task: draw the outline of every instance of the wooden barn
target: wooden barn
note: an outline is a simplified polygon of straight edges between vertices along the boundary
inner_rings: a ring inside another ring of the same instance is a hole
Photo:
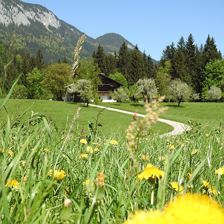
[[[101,85],[98,86],[98,93],[101,98],[103,101],[110,100],[111,98],[111,93],[118,88],[122,86],[123,85],[111,79],[104,74],[100,72],[99,77],[101,81]]]

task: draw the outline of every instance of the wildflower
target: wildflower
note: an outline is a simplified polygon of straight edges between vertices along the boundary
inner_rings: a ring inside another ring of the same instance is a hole
[[[94,151],[93,147],[89,146],[87,146],[86,152],[92,154],[94,153]]]
[[[184,190],[184,187],[177,182],[172,182],[171,181],[170,186],[175,192],[180,192]]]
[[[135,214],[131,214],[127,221],[126,220],[124,224],[166,224],[165,218],[163,213],[159,211],[152,211],[148,212],[144,211],[137,211]]]
[[[138,116],[139,115],[135,112],[133,115],[133,120],[137,120]]]
[[[11,157],[15,156],[14,155],[14,152],[13,151],[9,149],[8,151],[7,149],[7,154]]]
[[[80,159],[86,160],[87,158],[88,160],[88,154],[86,153],[81,153],[80,155]]]
[[[207,196],[206,195],[194,194],[187,193],[187,194],[179,196],[167,205],[164,211],[165,215],[167,219],[167,223],[174,223],[191,224],[195,223],[200,224],[220,224],[224,223],[224,211],[219,204],[211,199]]]
[[[220,193],[214,186],[210,186],[208,189],[208,194],[212,196],[218,196],[219,192]]]
[[[83,183],[83,185],[87,186],[91,185],[92,181],[90,179],[86,179]]]
[[[94,152],[99,152],[100,151],[99,148],[95,147],[97,148],[94,148]]]
[[[105,176],[103,172],[101,172],[97,174],[96,182],[97,186],[102,187],[105,185]]]
[[[175,150],[175,146],[173,144],[169,144],[168,147],[169,150],[171,151]]]
[[[23,179],[24,183],[25,182],[28,180],[28,176],[24,176]]]
[[[24,160],[22,160],[20,161],[22,166],[25,167],[26,163],[26,161]]]
[[[51,151],[49,148],[45,148],[44,147],[43,152],[48,153]]]
[[[191,152],[191,156],[193,156],[197,154],[198,152],[198,150],[197,149],[193,149]]]
[[[87,144],[87,140],[85,139],[80,139],[80,143],[86,145]]]
[[[68,199],[68,198],[64,200],[64,207],[69,207],[73,204],[72,203],[71,199]]]
[[[222,168],[217,168],[219,169],[215,170],[215,174],[218,174],[220,176],[224,175],[224,167],[220,167]]]
[[[147,154],[143,154],[142,156],[141,154],[141,159],[144,161],[148,161],[149,160],[149,156]]]
[[[159,156],[158,159],[160,162],[165,161],[166,157],[165,159],[165,156]]]
[[[63,180],[64,179],[66,175],[64,171],[65,170],[49,170],[48,174],[49,176],[54,178],[56,180]]]
[[[187,179],[190,180],[192,176],[192,173],[188,172],[190,173],[187,173]]]
[[[15,189],[18,189],[19,185],[19,182],[17,180],[13,179],[12,180],[8,180],[5,186],[8,187]]]
[[[204,180],[202,182],[202,187],[206,190],[208,190],[209,186],[210,188],[210,183],[208,181]]]
[[[111,145],[118,145],[118,142],[116,140],[112,139],[110,142]]]
[[[148,164],[146,168],[138,175],[138,179],[142,180],[144,179],[149,180],[147,179],[153,180],[157,180],[163,178],[164,174],[164,172],[160,170],[160,169],[156,167],[151,164]]]

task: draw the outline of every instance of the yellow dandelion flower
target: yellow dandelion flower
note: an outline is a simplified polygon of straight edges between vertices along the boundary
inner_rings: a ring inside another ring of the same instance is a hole
[[[141,159],[144,161],[149,161],[149,156],[147,154],[143,154],[142,156],[141,154]]]
[[[167,205],[164,211],[167,221],[167,223],[171,223],[176,224],[176,223],[183,224],[223,224],[224,222],[224,209],[216,202],[211,199],[207,196],[206,195],[194,194],[187,193],[187,194],[180,196],[179,196]]]
[[[184,187],[177,182],[170,182],[170,186],[174,191],[179,192],[183,191],[184,189]]]
[[[87,140],[85,139],[80,139],[80,143],[86,145],[87,144]]]
[[[111,141],[110,139],[110,144],[113,145],[118,145],[118,142],[116,140],[112,139]]]
[[[86,151],[88,153],[93,154],[94,152],[94,151],[93,147],[89,146],[87,146]]]
[[[215,174],[218,174],[220,176],[224,175],[224,167],[220,167],[222,168],[217,168],[219,169],[215,170]]]
[[[93,182],[89,179],[86,179],[83,183],[83,185],[88,186]]]
[[[144,179],[149,180],[147,179],[156,180],[163,178],[164,174],[164,172],[160,170],[160,169],[156,167],[151,164],[148,164],[146,168],[138,175],[138,179],[142,180]]]
[[[64,179],[66,175],[64,170],[49,170],[48,175],[48,176],[52,177],[56,180],[63,180]]]
[[[88,160],[88,154],[86,153],[81,153],[80,155],[80,159],[86,160],[87,158]]]
[[[198,152],[198,150],[197,149],[193,149],[191,152],[191,156],[193,156],[197,154]]]
[[[210,186],[210,183],[208,181],[204,180],[202,182],[202,187],[207,190]]]
[[[10,148],[8,151],[7,149],[7,154],[11,157],[15,156],[14,155],[14,153]]]
[[[138,211],[135,213],[130,215],[127,221],[124,222],[124,224],[167,224],[166,219],[163,213],[159,211]]]
[[[168,147],[169,150],[171,151],[175,150],[175,146],[173,144],[169,144]]]
[[[95,147],[97,148],[94,148],[94,152],[99,152],[100,151],[99,148]]]
[[[187,179],[190,180],[192,176],[192,173],[188,172],[190,173],[187,173]]]
[[[220,193],[214,186],[210,186],[208,189],[208,194],[212,196],[218,196],[219,193],[220,195]]]
[[[15,189],[18,189],[19,185],[19,182],[17,180],[13,179],[9,180],[8,180],[5,186],[8,187]]]

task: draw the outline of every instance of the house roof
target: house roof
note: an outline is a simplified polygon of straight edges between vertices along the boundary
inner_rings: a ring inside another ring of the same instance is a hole
[[[98,86],[98,90],[101,91],[112,91],[122,86],[123,86],[123,85],[112,79],[108,77],[103,73],[101,73],[100,72],[99,77],[101,80],[101,82],[102,84]]]

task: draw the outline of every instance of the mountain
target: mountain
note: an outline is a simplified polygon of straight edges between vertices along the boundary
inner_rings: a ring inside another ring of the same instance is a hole
[[[128,41],[122,36],[118,34],[114,33],[110,33],[106,34],[95,39],[100,43],[100,45],[104,46],[105,50],[109,52],[119,51],[121,45],[125,42],[127,45],[129,49],[134,49],[135,46]]]
[[[0,40],[7,43],[12,37],[13,33],[16,38],[16,44],[17,48],[26,48],[30,53],[35,54],[40,49],[42,50],[45,57],[45,61],[52,62],[65,57],[71,62],[74,47],[78,39],[83,33],[73,26],[61,20],[49,10],[41,5],[26,3],[19,0],[0,0]],[[82,56],[90,56],[99,44],[102,45],[107,53],[118,51],[122,43],[126,42],[131,49],[135,46],[129,42],[119,34],[112,33],[110,34],[106,34],[96,39],[92,38],[88,36],[83,48]]]

